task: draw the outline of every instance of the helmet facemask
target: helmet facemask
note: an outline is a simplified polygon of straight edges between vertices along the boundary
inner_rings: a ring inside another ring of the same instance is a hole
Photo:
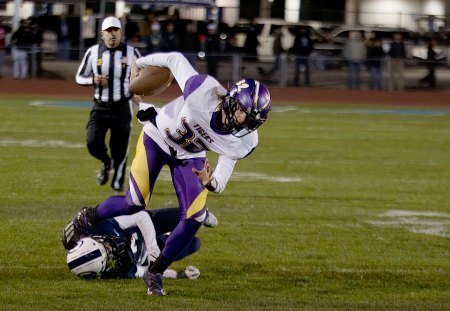
[[[225,118],[226,120],[225,124],[222,124],[223,128],[223,130],[228,131],[232,131],[233,136],[234,135],[233,133],[242,129],[242,125],[240,125],[236,122],[235,115],[236,111],[240,108],[240,103],[234,97],[230,96],[226,96],[223,101],[222,104],[223,110],[225,114]]]

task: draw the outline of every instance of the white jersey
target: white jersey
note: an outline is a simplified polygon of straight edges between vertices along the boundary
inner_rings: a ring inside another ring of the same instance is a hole
[[[219,115],[221,100],[226,91],[215,78],[207,75],[199,75],[180,52],[150,54],[135,61],[139,67],[155,66],[166,67],[170,69],[184,94],[177,98],[160,109],[156,118],[156,127],[151,123],[144,124],[144,130],[165,152],[170,153],[169,146],[177,151],[176,158],[183,159],[206,157],[206,151],[210,150],[220,155],[218,163],[214,173],[218,186],[215,192],[222,192],[233,170],[236,161],[248,155],[256,146],[258,142],[257,130],[243,137],[239,138],[228,133],[224,134],[214,130],[211,125],[215,117]]]
[[[157,243],[155,229],[151,218],[148,213],[144,211],[141,211],[137,213],[130,215],[118,216],[114,218],[122,229],[128,233],[130,237],[130,248],[137,266],[141,266],[145,265],[145,262],[152,262],[156,260],[160,254],[160,250]]]

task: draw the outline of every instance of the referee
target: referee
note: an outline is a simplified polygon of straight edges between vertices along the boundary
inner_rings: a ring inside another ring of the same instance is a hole
[[[90,117],[87,124],[86,142],[89,153],[103,163],[97,177],[97,185],[104,185],[108,182],[110,170],[115,169],[111,184],[112,188],[117,191],[122,191],[125,177],[125,173],[128,154],[132,119],[132,104],[130,100],[132,96],[128,89],[132,61],[140,57],[139,51],[133,47],[121,42],[122,30],[120,20],[115,17],[106,17],[102,23],[101,32],[102,43],[91,46],[86,52],[76,74],[76,82],[81,85],[94,86],[94,105],[90,113]],[[105,142],[108,129],[111,133],[109,142],[110,156]]]

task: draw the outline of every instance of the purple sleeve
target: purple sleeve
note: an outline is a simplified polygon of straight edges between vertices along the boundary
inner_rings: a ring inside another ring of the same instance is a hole
[[[195,75],[189,78],[186,83],[185,87],[183,91],[183,96],[185,100],[190,94],[191,94],[206,80],[207,76],[206,74],[201,74],[199,75]]]

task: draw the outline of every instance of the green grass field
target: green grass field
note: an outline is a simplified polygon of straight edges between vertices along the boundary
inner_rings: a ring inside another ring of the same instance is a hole
[[[191,264],[198,267],[202,274],[198,280],[165,280],[164,285],[169,295],[165,297],[147,297],[143,280],[82,280],[71,274],[66,265],[64,249],[59,239],[63,226],[83,206],[93,206],[114,193],[109,186],[100,187],[95,184],[95,176],[100,165],[89,155],[84,145],[85,125],[89,112],[88,108],[40,106],[29,105],[32,99],[3,98],[0,104],[0,199],[0,310],[328,310],[450,310],[450,110],[393,109],[384,107],[320,106],[287,107],[276,104],[269,120],[260,130],[260,145],[251,156],[239,162],[225,192],[220,195],[209,194],[208,206],[219,218],[219,227],[212,229],[202,229],[198,235],[203,243],[201,251],[173,265],[177,269]],[[176,199],[167,171],[163,171],[152,200],[152,208],[176,206]],[[135,123],[129,165],[134,155],[134,146],[141,126]]]

